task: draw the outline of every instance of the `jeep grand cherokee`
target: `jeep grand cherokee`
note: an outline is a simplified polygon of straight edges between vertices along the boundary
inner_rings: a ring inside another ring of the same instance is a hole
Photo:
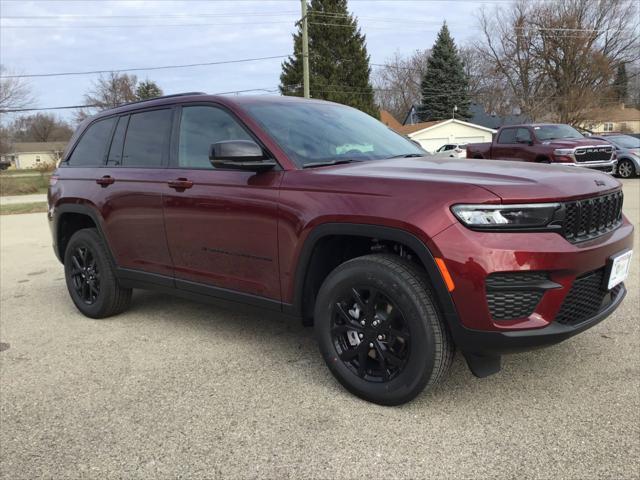
[[[212,298],[245,303],[295,316],[314,327],[322,355],[334,376],[351,392],[373,402],[390,405],[405,403],[444,377],[457,347],[477,377],[498,372],[502,354],[556,343],[595,325],[619,306],[626,292],[623,282],[630,266],[633,227],[622,213],[623,196],[619,182],[609,176],[589,170],[564,167],[563,175],[545,165],[480,160],[432,158],[417,146],[360,111],[334,103],[286,97],[220,97],[201,94],[182,94],[121,106],[88,119],[78,128],[50,185],[48,214],[56,254],[64,266],[68,291],[77,308],[89,318],[103,318],[123,312],[130,303],[132,288],[147,288],[203,300]]]

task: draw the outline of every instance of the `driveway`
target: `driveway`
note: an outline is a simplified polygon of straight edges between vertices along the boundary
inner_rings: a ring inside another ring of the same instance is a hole
[[[185,301],[156,293],[136,291],[131,310],[114,318],[97,321],[81,317],[67,296],[62,267],[53,256],[44,214],[0,217],[0,341],[8,348],[0,353],[0,477],[5,479],[60,478],[417,478],[640,479],[640,294],[638,234],[627,299],[616,313],[594,328],[557,346],[504,358],[503,372],[483,380],[472,377],[459,354],[445,383],[401,408],[375,406],[351,396],[332,379],[316,348],[312,331],[289,319]],[[625,181],[625,211],[638,228],[640,181]]]

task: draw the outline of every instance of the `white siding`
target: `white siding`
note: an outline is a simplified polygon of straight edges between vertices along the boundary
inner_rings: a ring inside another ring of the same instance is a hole
[[[447,143],[471,143],[490,142],[492,139],[492,132],[483,128],[456,122],[445,122],[436,126],[410,134],[409,137],[417,141],[429,152],[435,152],[438,148]]]

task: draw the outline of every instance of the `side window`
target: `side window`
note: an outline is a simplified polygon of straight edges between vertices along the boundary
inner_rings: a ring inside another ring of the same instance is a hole
[[[159,167],[163,165],[163,160],[166,156],[171,127],[172,109],[162,109],[132,114],[130,117],[124,143],[122,165],[129,167]]]
[[[449,144],[444,147],[444,151],[449,151],[454,149],[454,145]]]
[[[531,141],[532,140],[530,131],[526,128],[518,128],[517,131],[516,135],[516,139],[517,143],[527,143]]]
[[[499,136],[498,141],[499,144],[515,144],[516,142],[516,129],[511,128],[502,130]]]
[[[127,114],[126,116],[120,117],[118,120],[109,152],[107,162],[107,164],[120,165],[122,162],[122,156],[125,134],[129,117]]]
[[[104,164],[105,156],[107,147],[116,118],[113,117],[98,121],[89,126],[82,136],[73,151],[67,163],[71,166],[98,166]]]
[[[210,145],[219,141],[234,140],[253,140],[240,124],[228,113],[220,108],[205,106],[184,106],[182,110],[180,125],[178,153],[178,165],[183,168],[214,168],[209,159],[209,153]]]

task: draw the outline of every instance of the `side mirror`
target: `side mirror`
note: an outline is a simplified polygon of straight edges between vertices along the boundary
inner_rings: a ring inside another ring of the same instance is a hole
[[[275,160],[266,158],[260,146],[253,141],[243,140],[230,140],[228,141],[221,141],[210,145],[209,154],[209,158],[213,166],[217,168],[241,170],[259,172],[266,171],[274,168],[277,164]]]

